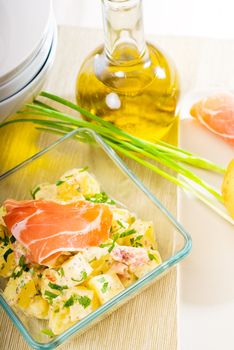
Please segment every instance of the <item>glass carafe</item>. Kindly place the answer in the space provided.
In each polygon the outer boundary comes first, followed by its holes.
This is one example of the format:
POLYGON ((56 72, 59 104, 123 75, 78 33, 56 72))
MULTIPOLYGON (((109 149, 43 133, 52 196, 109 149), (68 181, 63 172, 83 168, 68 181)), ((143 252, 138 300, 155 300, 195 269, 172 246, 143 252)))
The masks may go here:
POLYGON ((113 123, 117 126, 139 137, 153 141, 165 137, 175 120, 175 111, 179 93, 178 75, 174 66, 162 52, 153 45, 145 41, 144 37, 141 0, 102 0, 104 30, 105 40, 104 45, 94 50, 84 61, 77 77, 76 94, 77 103, 100 117, 113 123))

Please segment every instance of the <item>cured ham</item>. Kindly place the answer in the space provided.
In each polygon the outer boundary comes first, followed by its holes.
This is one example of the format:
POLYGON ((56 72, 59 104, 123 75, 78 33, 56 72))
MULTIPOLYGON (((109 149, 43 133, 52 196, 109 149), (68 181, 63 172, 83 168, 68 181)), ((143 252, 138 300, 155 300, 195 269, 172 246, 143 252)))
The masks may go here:
POLYGON ((112 214, 108 206, 101 204, 92 203, 87 201, 80 201, 70 204, 61 204, 44 200, 35 200, 23 201, 7 200, 4 204, 7 213, 3 218, 6 225, 18 242, 19 242, 28 250, 27 258, 32 262, 43 264, 58 256, 63 252, 72 252, 84 248, 92 246, 98 246, 109 238, 109 234, 112 221, 112 214))
POLYGON ((212 132, 221 137, 228 142, 234 146, 234 94, 230 93, 221 93, 219 94, 215 94, 209 97, 203 99, 193 105, 190 112, 192 116, 196 118, 206 127, 212 132))

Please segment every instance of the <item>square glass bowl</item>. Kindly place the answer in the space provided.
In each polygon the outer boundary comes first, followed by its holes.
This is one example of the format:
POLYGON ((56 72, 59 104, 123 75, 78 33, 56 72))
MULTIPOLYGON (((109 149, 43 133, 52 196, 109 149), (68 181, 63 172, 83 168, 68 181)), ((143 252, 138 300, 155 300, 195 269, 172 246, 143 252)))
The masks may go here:
POLYGON ((189 235, 171 214, 131 171, 112 149, 97 135, 87 130, 75 130, 53 142, 50 146, 6 173, 0 177, 0 203, 9 198, 21 200, 31 198, 30 190, 38 184, 45 182, 55 182, 65 171, 75 168, 89 167, 89 171, 95 175, 103 190, 111 197, 122 203, 130 210, 136 213, 140 219, 153 221, 157 240, 163 263, 110 300, 60 335, 52 339, 42 333, 41 330, 48 327, 46 322, 29 317, 9 306, 3 295, 5 283, 4 279, 0 280, 0 303, 15 325, 32 348, 39 349, 53 349, 69 339, 72 335, 82 333, 88 327, 94 324, 110 313, 157 279, 188 254, 191 248, 191 239, 189 235))

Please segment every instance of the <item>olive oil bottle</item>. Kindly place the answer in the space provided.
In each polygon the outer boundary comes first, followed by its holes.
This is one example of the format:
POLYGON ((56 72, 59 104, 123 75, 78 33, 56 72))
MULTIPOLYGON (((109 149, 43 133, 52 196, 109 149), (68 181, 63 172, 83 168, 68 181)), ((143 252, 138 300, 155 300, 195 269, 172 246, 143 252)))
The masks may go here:
POLYGON ((76 89, 76 98, 78 104, 100 117, 113 123, 120 128, 137 136, 152 141, 162 138, 166 135, 175 121, 175 111, 179 93, 178 75, 174 66, 160 50, 151 44, 145 42, 144 37, 142 18, 142 0, 102 0, 105 41, 104 45, 98 48, 88 56, 82 65, 77 78, 76 89))

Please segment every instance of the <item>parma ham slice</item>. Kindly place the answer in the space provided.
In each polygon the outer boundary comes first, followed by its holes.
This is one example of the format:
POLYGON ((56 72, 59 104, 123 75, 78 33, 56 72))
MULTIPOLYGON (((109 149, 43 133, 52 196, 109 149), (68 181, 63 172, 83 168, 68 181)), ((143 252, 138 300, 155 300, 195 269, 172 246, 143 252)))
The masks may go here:
POLYGON ((205 98, 194 104, 190 112, 192 116, 196 118, 207 128, 212 132, 221 137, 226 141, 233 145, 234 145, 234 94, 230 93, 222 93, 218 94, 215 94, 206 98, 205 98))
POLYGON ((82 248, 93 246, 98 246, 109 238, 109 234, 112 221, 112 214, 107 205, 93 203, 86 201, 81 201, 70 204, 61 204, 44 200, 35 200, 23 201, 7 200, 4 204, 7 213, 3 218, 6 225, 13 235, 27 250, 27 257, 29 261, 41 264, 45 263, 63 252, 70 252, 77 251, 82 248))

